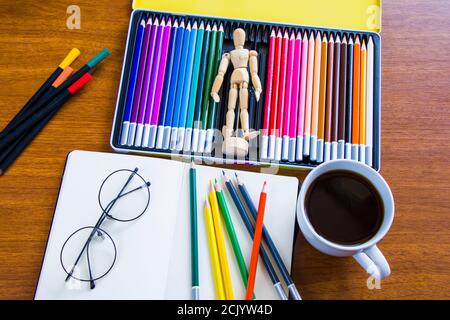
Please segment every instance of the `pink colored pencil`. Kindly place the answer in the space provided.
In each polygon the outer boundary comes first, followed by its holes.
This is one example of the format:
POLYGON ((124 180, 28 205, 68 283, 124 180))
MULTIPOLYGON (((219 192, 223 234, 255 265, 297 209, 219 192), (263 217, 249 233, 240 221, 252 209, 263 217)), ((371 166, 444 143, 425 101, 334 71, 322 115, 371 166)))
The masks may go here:
POLYGON ((269 41, 268 67, 267 72, 266 89, 265 104, 264 111, 263 128, 261 144, 260 149, 260 157, 263 159, 267 159, 268 149, 268 144, 269 126, 271 107, 271 103, 273 92, 274 67, 275 51, 275 42, 276 36, 275 31, 276 30, 272 29, 269 41))
POLYGON ((310 31, 310 36, 308 42, 308 63, 307 72, 306 93, 306 97, 304 118, 303 153, 304 156, 309 156, 310 152, 311 124, 312 106, 313 91, 314 81, 313 83, 314 75, 314 66, 315 44, 315 40, 314 33, 310 31))
POLYGON ((300 78, 299 106, 298 116, 297 131, 296 156, 296 161, 303 161, 303 142, 304 122, 304 118, 306 99, 306 83, 307 79, 308 57, 308 53, 309 45, 307 32, 305 31, 302 41, 301 65, 300 78))
POLYGON ((286 161, 288 160, 289 144, 290 117, 291 109, 291 105, 293 86, 294 61, 295 53, 295 34, 293 31, 289 39, 289 44, 287 64, 286 86, 285 99, 285 108, 283 124, 282 131, 283 144, 282 145, 282 160, 286 161))
POLYGON ((153 109, 150 122, 150 136, 149 147, 154 149, 156 138, 156 130, 158 122, 161 104, 162 95, 165 76, 165 72, 167 63, 168 53, 172 27, 171 18, 169 18, 167 23, 164 28, 162 41, 160 62, 158 72, 158 77, 156 86, 156 90, 153 109))
POLYGON ((297 129, 298 111, 299 103, 300 81, 301 62, 302 40, 301 32, 299 31, 295 40, 294 53, 294 60, 292 84, 291 103, 290 119, 289 132, 289 150, 288 159, 291 163, 295 161, 296 137, 297 129))
POLYGON ((289 36, 286 30, 283 36, 282 42, 281 63, 280 81, 279 90, 279 97, 277 113, 276 130, 276 137, 275 158, 276 162, 281 160, 282 146, 282 132, 284 116, 285 106, 286 81, 287 73, 287 66, 289 43, 289 36))

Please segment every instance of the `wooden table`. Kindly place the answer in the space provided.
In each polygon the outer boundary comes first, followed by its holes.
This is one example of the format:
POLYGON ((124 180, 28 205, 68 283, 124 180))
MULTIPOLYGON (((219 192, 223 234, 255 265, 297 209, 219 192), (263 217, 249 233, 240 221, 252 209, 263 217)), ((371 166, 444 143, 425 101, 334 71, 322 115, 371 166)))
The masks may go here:
MULTIPOLYGON (((300 234, 296 243, 293 275, 304 299, 379 299, 450 298, 450 151, 448 145, 450 132, 450 1, 405 1, 385 1, 383 9, 382 94, 382 173, 392 188, 396 202, 396 217, 391 231, 379 245, 392 266, 392 276, 382 282, 380 290, 369 290, 366 286, 367 276, 351 258, 335 258, 326 256, 311 248, 300 234)), ((0 127, 4 126, 36 89, 70 47, 79 47, 83 54, 82 62, 104 47, 110 48, 111 55, 95 72, 94 79, 86 90, 67 104, 0 180, 0 298, 32 299, 48 234, 66 155, 73 149, 111 151, 109 139, 120 75, 130 11, 130 2, 120 0, 79 0, 23 1, 20 6, 14 1, 0 0, 0 127), (81 7, 81 30, 69 30, 66 26, 66 7, 75 3, 81 7)), ((298 178, 303 179, 305 174, 299 173, 298 178)))

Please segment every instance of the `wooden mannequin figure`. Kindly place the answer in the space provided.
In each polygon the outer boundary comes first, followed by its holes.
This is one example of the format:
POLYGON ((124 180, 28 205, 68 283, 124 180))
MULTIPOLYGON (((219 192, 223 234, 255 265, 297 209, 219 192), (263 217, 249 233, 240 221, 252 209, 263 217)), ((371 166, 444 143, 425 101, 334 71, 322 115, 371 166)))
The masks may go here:
POLYGON ((240 157, 245 157, 248 153, 248 141, 256 137, 259 134, 255 132, 250 132, 249 124, 248 103, 248 90, 250 78, 247 68, 250 66, 250 72, 256 100, 259 101, 262 90, 261 82, 258 73, 258 69, 257 52, 244 49, 246 35, 244 29, 238 28, 233 33, 233 38, 235 49, 228 53, 224 53, 219 66, 218 73, 212 86, 211 95, 215 102, 219 102, 220 98, 218 94, 223 82, 224 76, 228 68, 230 60, 234 68, 230 81, 230 87, 228 104, 226 116, 226 123, 222 131, 224 137, 224 141, 222 149, 223 153, 230 156, 236 155, 240 157), (240 114, 240 120, 241 128, 244 134, 242 138, 233 136, 235 117, 235 108, 239 92, 240 114))

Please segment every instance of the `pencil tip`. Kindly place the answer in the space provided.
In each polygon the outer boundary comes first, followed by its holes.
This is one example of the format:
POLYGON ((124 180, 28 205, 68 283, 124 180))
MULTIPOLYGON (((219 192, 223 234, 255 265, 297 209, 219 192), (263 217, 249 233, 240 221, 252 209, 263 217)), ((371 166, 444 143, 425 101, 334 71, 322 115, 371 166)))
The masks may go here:
POLYGON ((262 192, 266 192, 267 188, 267 181, 264 181, 263 185, 262 192))

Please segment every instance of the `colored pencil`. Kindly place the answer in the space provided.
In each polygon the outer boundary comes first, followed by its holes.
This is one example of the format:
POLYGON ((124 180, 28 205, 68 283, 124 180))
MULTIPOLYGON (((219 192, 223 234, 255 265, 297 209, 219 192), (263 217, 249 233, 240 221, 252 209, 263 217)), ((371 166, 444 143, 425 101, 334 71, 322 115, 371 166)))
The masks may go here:
POLYGON ((137 79, 138 75, 139 63, 141 52, 142 44, 144 37, 145 21, 146 20, 142 19, 140 25, 138 26, 137 33, 133 55, 132 64, 129 82, 127 88, 127 93, 122 127, 120 145, 127 145, 130 126, 132 108, 137 79))
POLYGON ((6 135, 18 124, 26 118, 26 116, 34 104, 38 102, 64 70, 65 68, 69 66, 77 59, 80 54, 79 49, 73 48, 66 56, 61 62, 58 66, 36 92, 13 118, 2 131, 0 134, 0 137, 4 137, 6 135))
POLYGON ((328 70, 327 66, 328 60, 328 40, 326 35, 322 38, 321 57, 320 84, 319 102, 318 125, 317 153, 317 163, 323 162, 324 158, 324 148, 325 126, 326 109, 327 85, 327 74, 328 70))
POLYGON ((298 123, 297 132, 296 155, 296 162, 302 162, 303 158, 304 122, 306 102, 306 88, 308 63, 309 59, 308 57, 309 49, 309 45, 307 33, 305 30, 302 41, 301 65, 300 82, 299 102, 298 123))
POLYGON ((105 48, 103 49, 95 56, 59 86, 55 91, 53 96, 49 96, 38 100, 35 104, 31 105, 27 112, 22 115, 19 121, 10 124, 9 133, 1 137, 0 144, 0 150, 6 147, 15 140, 27 131, 31 130, 31 126, 51 112, 54 100, 57 100, 58 96, 67 94, 67 89, 73 85, 109 55, 109 51, 105 48), (39 113, 39 117, 35 115, 39 113))
POLYGON ((296 146, 296 138, 297 128, 299 101, 300 82, 302 51, 302 44, 301 33, 302 32, 298 31, 295 41, 294 52, 294 60, 292 84, 291 103, 290 119, 289 130, 289 145, 288 162, 295 162, 296 146))
POLYGON ((184 77, 183 89, 181 107, 178 124, 178 131, 175 145, 175 149, 179 151, 183 150, 183 146, 185 137, 185 132, 188 113, 191 86, 195 55, 195 52, 197 37, 198 26, 196 21, 195 21, 190 32, 189 39, 189 43, 188 52, 184 53, 187 55, 185 76, 184 77))
POLYGON ((327 92, 325 112, 325 128, 324 159, 325 162, 331 160, 331 151, 332 121, 333 117, 332 113, 333 107, 333 100, 334 62, 334 40, 333 35, 330 35, 328 46, 327 69, 327 92))
POLYGON ((177 94, 178 85, 182 86, 179 80, 181 63, 181 59, 183 52, 183 43, 185 36, 185 21, 181 21, 177 30, 176 31, 176 37, 174 58, 169 90, 167 108, 164 126, 164 131, 162 149, 169 149, 170 145, 171 132, 172 126, 172 122, 174 117, 174 113, 177 94))
POLYGON ((204 42, 201 55, 201 60, 199 76, 199 82, 197 92, 198 92, 195 103, 194 121, 194 125, 191 152, 198 152, 199 132, 201 124, 202 109, 205 91, 205 84, 208 61, 208 57, 210 44, 211 28, 210 24, 208 24, 205 31, 204 38, 204 42))
POLYGON ((353 72, 354 58, 353 60, 354 52, 354 44, 353 39, 350 35, 349 38, 347 52, 348 57, 347 70, 347 92, 346 103, 345 138, 345 159, 351 159, 352 142, 352 123, 353 101, 353 72))
POLYGON ((310 161, 317 161, 317 150, 318 128, 318 116, 319 110, 320 88, 321 60, 322 38, 319 31, 317 33, 315 41, 314 62, 313 87, 312 98, 311 121, 311 127, 310 150, 310 161))
POLYGON ((146 73, 146 66, 149 48, 149 46, 152 28, 152 21, 150 17, 147 21, 144 31, 143 40, 139 61, 139 65, 136 86, 133 99, 133 103, 132 107, 128 141, 128 145, 131 146, 135 144, 136 133, 138 120, 139 108, 141 104, 141 99, 143 94, 144 88, 143 86, 146 73))
POLYGON ((215 287, 216 295, 217 300, 225 300, 225 293, 220 261, 219 257, 217 240, 215 232, 215 228, 212 214, 210 204, 206 199, 204 209, 205 223, 208 239, 208 244, 210 255, 213 278, 215 287))
POLYGON ((338 138, 339 116, 339 107, 340 99, 339 95, 340 91, 339 84, 340 86, 340 60, 341 46, 341 42, 339 34, 336 36, 336 40, 334 44, 334 60, 333 83, 333 92, 332 115, 332 119, 331 142, 331 160, 337 159, 338 151, 338 138))
POLYGON ((282 45, 282 33, 279 28, 275 42, 274 67, 273 83, 272 88, 272 96, 270 109, 269 132, 269 140, 268 155, 268 159, 273 160, 275 157, 276 133, 276 127, 277 115, 279 100, 279 94, 281 67, 282 45))
POLYGON ((215 184, 215 188, 219 206, 225 223, 225 225, 233 250, 244 286, 246 287, 248 279, 248 272, 247 268, 237 236, 233 224, 226 201, 220 184, 216 180, 215 184))
POLYGON ((155 148, 158 127, 160 111, 161 111, 161 105, 163 90, 164 85, 166 76, 167 76, 166 71, 169 51, 170 39, 172 31, 172 25, 171 18, 169 18, 165 26, 163 31, 163 35, 161 47, 161 54, 158 72, 158 76, 156 86, 156 90, 155 95, 154 104, 150 121, 150 129, 149 148, 155 148))
POLYGON ((305 110, 304 115, 304 127, 303 140, 304 138, 303 147, 303 155, 309 157, 310 153, 311 124, 312 103, 314 71, 315 45, 314 33, 310 32, 308 44, 308 65, 307 69, 306 90, 305 110))
POLYGON ((186 75, 190 66, 188 66, 188 57, 192 54, 191 41, 196 37, 191 37, 192 29, 190 20, 187 24, 184 34, 183 42, 182 44, 180 66, 178 77, 176 94, 172 121, 171 125, 170 144, 170 149, 175 150, 177 146, 178 136, 178 132, 180 119, 180 115, 184 114, 184 104, 185 100, 183 93, 189 88, 185 88, 186 75))
POLYGON ((149 85, 147 102, 145 110, 144 119, 144 128, 142 142, 142 147, 149 147, 150 136, 151 126, 151 119, 154 107, 156 110, 155 102, 157 87, 159 81, 159 77, 163 77, 163 75, 159 73, 163 43, 163 39, 165 26, 165 21, 162 19, 158 26, 155 25, 159 22, 157 20, 154 27, 156 27, 156 34, 155 38, 154 51, 149 53, 153 55, 151 71, 151 79, 149 85))
POLYGON ((219 260, 220 260, 222 276, 224 284, 225 292, 225 296, 227 300, 231 300, 235 298, 234 297, 231 279, 228 262, 224 239, 222 223, 220 217, 218 202, 217 197, 214 186, 212 180, 210 182, 211 190, 209 194, 209 198, 212 210, 213 219, 216 238, 218 245, 219 260))
POLYGON ((209 108, 211 96, 210 94, 213 82, 214 74, 215 60, 217 41, 217 25, 214 25, 211 32, 208 56, 208 60, 203 97, 201 119, 201 128, 199 132, 199 139, 197 151, 200 153, 203 153, 205 149, 207 124, 209 116, 209 108))
POLYGON ((0 149, 1 160, 0 163, 0 176, 3 174, 29 144, 53 117, 69 98, 75 94, 79 90, 90 81, 92 77, 90 73, 84 73, 81 77, 59 94, 48 104, 44 106, 30 116, 23 120, 20 127, 19 127, 12 133, 6 136, 7 137, 14 136, 14 140, 9 141, 14 143, 14 148, 10 148, 8 144, 3 145, 0 149), (8 148, 7 152, 5 152, 5 148, 8 148), (15 140, 20 137, 18 142, 15 140))
POLYGON ((166 116, 168 108, 169 102, 169 97, 171 90, 171 84, 175 58, 176 46, 178 32, 177 31, 179 27, 177 19, 175 20, 171 31, 171 36, 170 43, 168 51, 168 58, 166 67, 165 74, 163 89, 159 118, 158 123, 158 128, 156 146, 157 149, 163 149, 163 141, 165 133, 165 128, 166 116))
MULTIPOLYGON (((223 170, 223 176, 227 189, 231 196, 235 205, 248 232, 248 233, 252 240, 254 236, 254 227, 247 214, 244 205, 241 200, 235 187, 232 183, 230 179, 226 175, 223 170)), ((267 252, 263 245, 260 249, 260 253, 265 267, 276 291, 281 300, 287 300, 287 297, 285 293, 267 252)))
POLYGON ((337 159, 345 159, 345 137, 346 115, 347 87, 347 61, 348 57, 347 54, 348 50, 347 45, 347 39, 345 35, 344 36, 341 44, 340 57, 340 68, 339 91, 339 108, 338 131, 338 144, 337 159))
POLYGON ((281 63, 280 77, 279 86, 278 90, 279 90, 278 106, 276 122, 276 133, 275 156, 275 160, 280 162, 282 154, 282 130, 284 125, 283 120, 284 122, 285 102, 286 87, 287 81, 287 67, 289 44, 289 34, 285 30, 282 40, 281 63))
MULTIPOLYGON (((271 237, 269 232, 266 227, 263 226, 262 234, 265 242, 274 259, 275 262, 286 284, 291 295, 294 300, 300 300, 301 298, 295 285, 295 284, 290 276, 288 271, 282 259, 276 246, 271 237)), ((245 185, 239 178, 235 172, 236 179, 239 189, 246 205, 252 217, 256 222, 257 216, 257 210, 249 194, 245 185)))
POLYGON ((194 124, 194 120, 195 106, 198 93, 197 91, 199 84, 199 76, 203 45, 203 40, 205 32, 204 22, 201 23, 197 32, 197 36, 195 50, 195 55, 193 65, 192 80, 190 88, 188 109, 187 114, 186 126, 186 130, 183 149, 186 152, 191 151, 192 132, 194 124))
POLYGON ((261 241, 263 222, 265 211, 266 202, 267 194, 267 182, 264 182, 259 201, 258 212, 255 224, 255 232, 252 249, 250 266, 249 269, 249 274, 246 295, 246 300, 251 300, 253 294, 256 276, 257 268, 259 253, 261 245, 261 241))
POLYGON ((374 73, 374 45, 372 37, 369 37, 367 49, 367 91, 366 114, 366 154, 365 159, 367 165, 372 166, 373 164, 373 111, 374 73))
POLYGON ((190 215, 191 249, 191 264, 192 300, 199 300, 199 268, 198 245, 197 206, 197 198, 196 175, 196 170, 193 162, 192 161, 189 173, 190 199, 190 215))
POLYGON ((290 129, 290 125, 291 109, 293 86, 294 69, 295 47, 295 33, 292 31, 289 41, 288 55, 287 62, 286 85, 284 108, 285 108, 284 115, 282 130, 282 153, 281 158, 283 161, 287 161, 289 157, 289 143, 290 139, 289 135, 290 129))
MULTIPOLYGON (((208 117, 207 121, 206 130, 207 128, 206 135, 205 147, 204 152, 209 154, 212 150, 212 144, 214 132, 214 126, 216 122, 217 114, 217 103, 213 99, 209 99, 208 117)), ((222 55, 222 49, 224 36, 224 32, 223 25, 220 25, 216 37, 216 45, 215 49, 214 58, 213 72, 214 78, 217 73, 221 59, 222 55)))
POLYGON ((139 105, 139 109, 137 117, 137 124, 134 145, 136 147, 142 146, 142 142, 143 136, 144 131, 146 111, 149 98, 151 94, 150 90, 155 79, 155 69, 153 69, 153 62, 156 57, 155 53, 156 41, 157 36, 159 28, 159 21, 157 18, 153 21, 150 20, 151 27, 151 31, 148 46, 147 57, 145 61, 145 70, 143 82, 142 86, 142 90, 141 99, 139 105))
POLYGON ((360 116, 359 121, 360 125, 359 138, 359 155, 358 160, 363 163, 365 163, 365 159, 366 129, 366 99, 367 99, 366 95, 367 61, 367 50, 365 40, 362 40, 361 53, 360 62, 361 60, 360 71, 360 116))
POLYGON ((356 36, 355 42, 353 48, 353 91, 352 114, 352 141, 351 158, 357 161, 359 157, 358 154, 359 149, 360 113, 360 89, 361 55, 361 49, 359 36, 356 36))
POLYGON ((271 111, 271 105, 272 97, 274 94, 274 90, 273 86, 274 82, 274 72, 275 50, 275 41, 276 37, 275 30, 272 28, 269 40, 269 49, 267 66, 266 89, 264 112, 261 140, 260 154, 260 158, 264 159, 268 159, 269 130, 269 126, 271 111))

